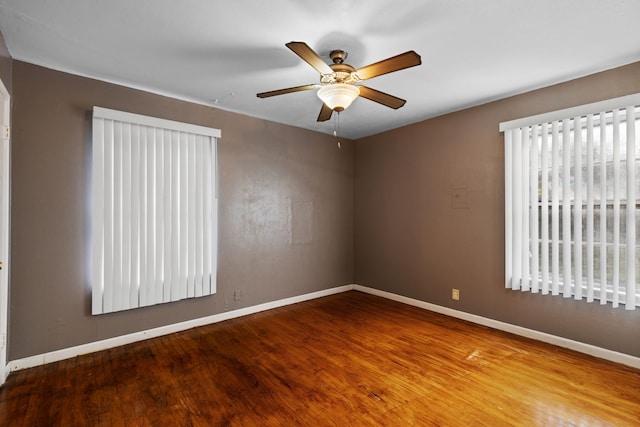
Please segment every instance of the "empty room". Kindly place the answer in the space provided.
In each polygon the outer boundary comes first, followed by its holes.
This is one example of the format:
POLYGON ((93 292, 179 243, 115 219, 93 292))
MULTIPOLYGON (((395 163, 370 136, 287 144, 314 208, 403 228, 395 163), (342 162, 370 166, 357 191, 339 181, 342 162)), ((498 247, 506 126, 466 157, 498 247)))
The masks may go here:
POLYGON ((640 1, 596 0, 259 1, 0 0, 0 426, 467 426, 640 426, 640 1))

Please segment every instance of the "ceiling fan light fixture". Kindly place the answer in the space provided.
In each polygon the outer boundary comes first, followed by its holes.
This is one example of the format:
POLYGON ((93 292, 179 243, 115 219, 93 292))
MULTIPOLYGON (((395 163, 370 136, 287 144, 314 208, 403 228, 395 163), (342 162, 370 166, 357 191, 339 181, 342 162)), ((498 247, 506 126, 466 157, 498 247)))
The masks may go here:
POLYGON ((326 85, 321 87, 317 92, 318 97, 321 99, 326 106, 337 112, 342 111, 349 107, 354 100, 359 96, 360 92, 358 87, 350 84, 340 83, 326 85))

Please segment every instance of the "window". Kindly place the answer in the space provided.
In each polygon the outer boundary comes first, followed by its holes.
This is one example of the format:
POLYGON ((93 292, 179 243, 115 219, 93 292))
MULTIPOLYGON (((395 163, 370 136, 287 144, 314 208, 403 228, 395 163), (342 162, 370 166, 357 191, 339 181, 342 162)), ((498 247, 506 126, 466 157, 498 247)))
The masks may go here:
POLYGON ((216 138, 220 137, 220 130, 94 107, 93 116, 92 179, 92 314, 100 314, 212 294, 216 292, 217 242, 216 149, 216 138))
POLYGON ((640 229, 638 222, 640 207, 640 144, 636 141, 640 123, 640 94, 500 124, 500 130, 505 132, 505 262, 506 288, 585 299, 589 302, 599 300, 603 305, 610 301, 615 308, 624 303, 626 309, 631 310, 640 305, 640 229))

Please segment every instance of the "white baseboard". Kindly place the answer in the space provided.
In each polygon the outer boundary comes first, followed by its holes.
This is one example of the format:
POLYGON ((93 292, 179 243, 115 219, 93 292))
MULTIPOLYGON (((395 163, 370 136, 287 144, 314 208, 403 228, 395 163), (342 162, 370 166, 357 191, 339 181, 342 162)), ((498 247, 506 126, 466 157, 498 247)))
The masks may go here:
POLYGON ((435 312, 510 333, 540 341, 618 363, 640 369, 640 358, 595 346, 534 330, 487 318, 441 306, 375 289, 359 285, 355 285, 354 290, 378 296, 420 308, 435 312))
POLYGON ((573 350, 590 355, 640 369, 640 358, 568 339, 525 328, 441 306, 383 291, 359 285, 346 285, 342 286, 253 306, 147 330, 50 352, 25 358, 10 361, 7 366, 8 371, 12 371, 29 368, 115 347, 194 328, 297 303, 352 290, 356 290, 420 308, 489 327, 573 350))

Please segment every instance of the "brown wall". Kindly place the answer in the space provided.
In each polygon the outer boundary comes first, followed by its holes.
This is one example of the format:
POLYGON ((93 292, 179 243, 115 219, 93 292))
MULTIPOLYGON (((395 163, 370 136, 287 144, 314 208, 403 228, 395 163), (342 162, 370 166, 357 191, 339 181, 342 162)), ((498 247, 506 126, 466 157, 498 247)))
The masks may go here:
POLYGON ((512 291, 504 288, 504 168, 503 135, 497 130, 500 122, 604 99, 640 92, 640 62, 543 89, 436 118, 357 141, 355 145, 355 265, 356 283, 490 318, 640 357, 640 310, 629 311, 568 299, 512 291), (451 299, 451 288, 460 288, 461 299, 457 302, 451 299), (455 198, 456 193, 467 196, 466 203, 455 198))
POLYGON ((0 79, 3 83, 11 95, 12 92, 12 60, 3 37, 0 32, 0 79))
POLYGON ((342 285, 353 283, 353 143, 346 142, 339 151, 333 137, 59 72, 16 61, 13 68, 14 108, 13 112, 11 284, 9 338, 9 361, 138 331, 342 285), (212 296, 99 316, 90 316, 89 238, 90 111, 94 105, 218 128, 223 132, 219 145, 219 256, 218 293, 212 296), (236 288, 244 293, 240 301, 234 301, 233 294, 236 288), (296 218, 296 206, 303 206, 301 218, 296 218))

